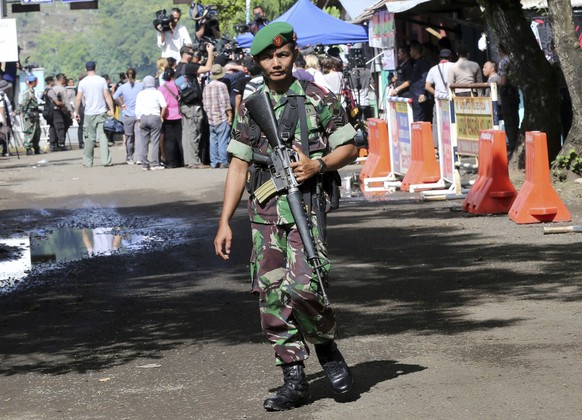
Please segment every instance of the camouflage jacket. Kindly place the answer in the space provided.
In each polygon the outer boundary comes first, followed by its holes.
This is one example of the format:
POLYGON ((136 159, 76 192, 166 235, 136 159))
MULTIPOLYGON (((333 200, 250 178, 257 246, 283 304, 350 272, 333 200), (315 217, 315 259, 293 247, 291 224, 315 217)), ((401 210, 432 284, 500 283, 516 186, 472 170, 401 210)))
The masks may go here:
MULTIPOLYGON (((356 133, 353 127, 348 121, 347 114, 334 94, 325 90, 313 83, 307 83, 304 88, 296 79, 288 90, 305 97, 310 157, 314 158, 324 156, 337 147, 352 141, 356 133)), ((231 140, 227 150, 234 156, 249 163, 253 163, 253 148, 260 151, 263 156, 271 154, 271 149, 266 138, 261 134, 258 142, 252 138, 248 112, 243 101, 238 109, 233 126, 231 140)), ((257 200, 251 197, 248 204, 250 220, 256 223, 269 224, 283 224, 294 223, 285 194, 274 197, 263 205, 259 204, 257 200)), ((287 94, 280 94, 270 91, 274 111, 277 118, 281 116, 285 107, 287 94)), ((300 124, 298 122, 294 136, 291 140, 293 144, 301 148, 301 135, 300 124)), ((269 91, 266 83, 260 91, 269 91)))
POLYGON ((38 100, 33 88, 27 88, 23 95, 22 100, 19 107, 23 115, 24 119, 30 121, 34 121, 39 120, 39 107, 38 100))

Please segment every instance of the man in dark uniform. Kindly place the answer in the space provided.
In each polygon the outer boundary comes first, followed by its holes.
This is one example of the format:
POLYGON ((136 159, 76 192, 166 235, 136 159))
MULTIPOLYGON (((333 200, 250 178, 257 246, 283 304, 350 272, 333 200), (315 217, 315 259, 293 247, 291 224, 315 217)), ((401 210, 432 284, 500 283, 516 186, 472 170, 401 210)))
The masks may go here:
MULTIPOLYGON (((307 259, 304 246, 289 207, 286 192, 278 194, 261 204, 254 194, 259 185, 251 185, 248 205, 252 228, 253 250, 251 261, 252 292, 259 296, 261 325, 275 352, 276 365, 282 368, 285 382, 277 391, 276 395, 265 400, 264 407, 271 412, 298 407, 308 402, 310 398, 303 362, 309 355, 308 342, 314 345, 317 356, 336 394, 348 393, 352 386, 352 379, 347 365, 336 345, 336 323, 333 309, 325 304, 317 278, 307 259)), ((265 82, 259 92, 270 92, 276 118, 281 119, 292 96, 303 98, 306 117, 298 119, 295 130, 286 143, 298 153, 298 160, 291 164, 296 180, 302 184, 302 192, 312 203, 318 195, 315 190, 325 172, 336 170, 354 161, 358 152, 353 140, 356 133, 336 96, 310 82, 299 82, 292 76, 293 64, 298 53, 293 28, 285 22, 275 22, 260 30, 252 41, 251 52, 262 71, 265 82)), ((232 240, 230 221, 242 196, 249 167, 264 174, 270 172, 260 161, 272 151, 267 140, 250 117, 245 104, 250 98, 243 101, 238 109, 228 150, 233 156, 227 175, 223 208, 215 241, 216 255, 229 260, 232 240)), ((329 270, 325 237, 325 213, 312 205, 309 216, 320 257, 325 263, 325 271, 329 270)))
POLYGON ((412 76, 410 80, 409 93, 413 101, 412 105, 413 115, 413 121, 432 122, 433 116, 434 98, 426 92, 425 84, 427 75, 431 67, 428 61, 422 55, 422 45, 416 41, 411 41, 410 45, 411 57, 414 61, 412 76))
POLYGON ((396 73, 392 78, 393 87, 390 92, 390 96, 410 97, 409 90, 411 82, 410 82, 412 75, 414 62, 411 58, 409 45, 399 47, 397 55, 398 59, 398 66, 396 70, 396 73))
POLYGON ((66 82, 66 76, 60 73, 55 76, 56 84, 49 89, 46 94, 51 100, 54 107, 53 114, 53 120, 51 123, 51 127, 54 131, 55 138, 53 143, 51 143, 51 151, 66 150, 66 146, 65 145, 67 132, 72 123, 72 119, 71 115, 73 110, 69 100, 69 96, 65 86, 66 82))

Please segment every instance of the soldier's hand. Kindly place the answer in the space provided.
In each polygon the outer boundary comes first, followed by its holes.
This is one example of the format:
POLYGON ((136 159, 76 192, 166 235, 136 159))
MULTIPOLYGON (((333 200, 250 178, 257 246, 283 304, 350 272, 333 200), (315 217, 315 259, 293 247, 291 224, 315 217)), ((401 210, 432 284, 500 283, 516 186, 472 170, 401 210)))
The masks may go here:
POLYGON ((112 110, 108 110, 107 112, 107 116, 109 117, 113 117, 114 115, 113 111, 112 110))
POLYGON ((296 180, 301 183, 316 175, 319 171, 320 166, 318 160, 313 160, 306 156, 298 146, 294 145, 293 148, 296 152, 298 156, 298 161, 290 163, 293 170, 296 180))
POLYGON ((217 256, 221 257, 222 259, 227 260, 230 258, 230 252, 232 240, 232 231, 229 225, 225 224, 226 225, 220 225, 214 241, 215 251, 217 256))

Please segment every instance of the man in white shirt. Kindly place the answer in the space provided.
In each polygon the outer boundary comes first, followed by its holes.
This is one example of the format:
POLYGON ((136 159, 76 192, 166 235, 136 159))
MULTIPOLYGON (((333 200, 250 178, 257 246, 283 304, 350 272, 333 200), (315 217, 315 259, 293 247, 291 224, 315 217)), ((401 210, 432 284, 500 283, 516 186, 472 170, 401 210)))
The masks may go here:
POLYGON ((162 31, 162 27, 160 23, 157 27, 158 31, 157 40, 158 47, 162 49, 161 57, 172 57, 176 59, 176 61, 180 61, 180 48, 185 45, 191 46, 192 42, 191 38, 186 28, 179 23, 181 16, 181 12, 179 8, 170 9, 173 19, 169 22, 170 30, 166 31, 162 31))
POLYGON ((448 94, 447 81, 450 68, 454 65, 450 61, 452 57, 452 51, 448 49, 444 49, 440 51, 440 58, 439 63, 431 68, 428 73, 425 84, 425 90, 427 91, 436 97, 438 96, 442 97, 448 94))
POLYGON ((425 83, 425 90, 434 96, 433 128, 434 149, 438 149, 438 135, 436 134, 437 126, 437 100, 443 98, 448 95, 448 79, 449 71, 454 64, 450 61, 453 55, 451 50, 447 49, 441 49, 439 57, 439 63, 430 69, 427 75, 425 83))
POLYGON ((163 95, 155 86, 155 79, 151 76, 146 76, 143 80, 144 89, 137 94, 135 112, 140 129, 141 136, 141 140, 137 151, 138 159, 143 162, 143 170, 162 170, 165 168, 159 164, 160 149, 159 144, 163 118, 167 107, 167 103, 163 95), (148 162, 148 147, 151 142, 151 158, 148 162))
POLYGON ((103 125, 107 116, 112 117, 114 108, 112 99, 108 85, 104 78, 96 74, 96 62, 90 61, 86 63, 87 76, 79 82, 77 95, 75 99, 75 110, 73 115, 76 120, 80 122, 79 109, 83 100, 85 105, 83 127, 85 142, 83 162, 83 166, 88 167, 93 166, 94 149, 95 141, 98 140, 100 147, 102 164, 105 166, 112 166, 112 160, 108 144, 107 138, 103 129, 103 125))

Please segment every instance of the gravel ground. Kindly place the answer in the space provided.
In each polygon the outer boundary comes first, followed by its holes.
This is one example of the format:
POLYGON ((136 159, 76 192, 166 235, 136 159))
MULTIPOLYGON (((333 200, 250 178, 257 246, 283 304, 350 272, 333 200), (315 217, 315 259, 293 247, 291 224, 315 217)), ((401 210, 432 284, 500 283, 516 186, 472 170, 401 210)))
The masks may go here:
MULTIPOLYGON (((261 401, 281 380, 280 371, 273 366, 272 351, 260 332, 256 298, 249 294, 248 267, 250 232, 243 205, 234 218, 235 241, 232 260, 223 263, 214 256, 212 244, 226 171, 176 169, 150 173, 122 163, 109 167, 82 168, 80 150, 1 160, 0 236, 38 234, 53 229, 75 229, 111 226, 154 235, 158 240, 134 252, 88 258, 35 270, 18 288, 0 295, 0 419, 254 419, 275 418, 298 419, 510 419, 582 419, 582 309, 582 264, 579 256, 582 234, 543 235, 542 225, 515 225, 506 215, 479 217, 460 212, 460 201, 420 202, 417 195, 398 192, 380 202, 367 202, 357 198, 346 199, 330 219, 329 237, 333 268, 329 295, 337 312, 342 350, 357 381, 352 395, 335 401, 316 361, 306 363, 312 394, 312 403, 287 413, 265 413, 261 401)), ((565 225, 582 224, 578 189, 561 191, 574 219, 565 225)), ((113 148, 114 162, 124 162, 124 152, 119 145, 113 148)), ((343 170, 345 176, 359 171, 355 164, 343 170)), ((512 176, 518 188, 524 174, 516 172, 512 176)))

